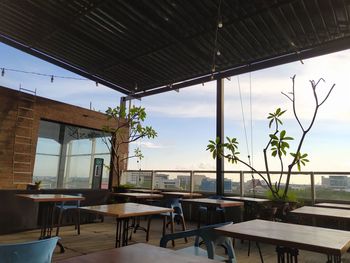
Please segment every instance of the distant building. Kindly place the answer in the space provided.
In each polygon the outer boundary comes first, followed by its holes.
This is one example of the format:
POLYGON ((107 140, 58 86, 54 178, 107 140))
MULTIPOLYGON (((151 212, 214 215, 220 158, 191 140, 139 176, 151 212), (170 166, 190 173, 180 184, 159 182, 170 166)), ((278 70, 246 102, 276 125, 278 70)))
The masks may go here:
POLYGON ((322 176, 322 186, 329 188, 344 189, 349 188, 350 184, 350 178, 347 176, 329 176, 328 178, 324 176, 322 176))
POLYGON ((180 188, 184 190, 190 190, 191 181, 191 177, 188 175, 179 175, 178 174, 177 179, 179 182, 180 188))
MULTIPOLYGON (((204 178, 201 182, 200 189, 201 191, 210 192, 216 192, 216 179, 208 178, 204 178)), ((228 179, 224 179, 224 192, 231 192, 232 190, 232 180, 228 179)))
POLYGON ((263 180, 255 179, 251 179, 246 182, 244 186, 246 192, 264 193, 265 192, 267 187, 265 182, 263 180))
POLYGON ((131 171, 126 173, 127 176, 123 176, 121 182, 123 184, 127 183, 130 184, 137 186, 151 186, 152 177, 150 172, 144 171, 131 171))

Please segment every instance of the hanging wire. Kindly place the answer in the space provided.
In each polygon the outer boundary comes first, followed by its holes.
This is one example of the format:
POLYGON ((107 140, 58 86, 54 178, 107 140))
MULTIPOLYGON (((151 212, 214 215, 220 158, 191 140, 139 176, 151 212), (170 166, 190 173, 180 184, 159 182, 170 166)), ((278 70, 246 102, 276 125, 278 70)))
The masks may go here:
POLYGON ((64 76, 49 74, 41 73, 37 72, 27 71, 16 69, 8 68, 2 67, 4 68, 1 68, 3 73, 2 76, 5 74, 5 71, 21 73, 26 74, 36 75, 41 76, 49 77, 50 79, 57 78, 65 79, 78 80, 82 80, 86 81, 90 79, 75 77, 64 76))
MULTIPOLYGON (((251 166, 254 167, 254 160, 253 155, 254 157, 253 150, 253 120, 252 101, 252 85, 251 72, 249 72, 249 94, 250 112, 250 134, 251 152, 251 166)), ((253 196, 255 197, 256 192, 255 190, 256 184, 255 186, 255 181, 253 169, 251 169, 251 176, 253 184, 253 196)))
POLYGON ((251 152, 251 162, 252 166, 254 166, 253 151, 253 119, 252 102, 252 85, 251 76, 251 72, 249 72, 249 94, 250 112, 250 134, 251 152))
POLYGON ((211 77, 213 80, 214 74, 214 73, 216 70, 216 56, 220 56, 221 55, 220 50, 219 50, 217 45, 218 39, 218 32, 221 27, 222 29, 223 23, 222 25, 221 10, 221 6, 222 0, 219 0, 218 7, 218 11, 216 27, 215 31, 214 44, 212 60, 211 70, 212 74, 211 77))
MULTIPOLYGON (((250 154, 248 142, 248 138, 246 124, 244 111, 243 102, 241 91, 239 76, 237 76, 238 87, 239 91, 240 102, 241 106, 242 118, 244 129, 245 139, 248 157, 248 162, 251 167, 252 167, 251 157, 250 154)), ((251 149, 253 149, 252 146, 252 110, 251 91, 251 77, 250 79, 250 96, 249 100, 250 106, 250 116, 251 136, 251 149)), ((251 170, 251 174, 253 189, 253 195, 255 198, 255 180, 253 172, 253 170, 251 170)))
POLYGON ((250 156, 248 143, 248 139, 246 126, 244 110, 242 97, 240 83, 239 76, 237 76, 238 87, 239 91, 240 102, 241 106, 242 118, 244 129, 245 139, 247 151, 249 163, 249 165, 251 165, 250 160, 250 156))

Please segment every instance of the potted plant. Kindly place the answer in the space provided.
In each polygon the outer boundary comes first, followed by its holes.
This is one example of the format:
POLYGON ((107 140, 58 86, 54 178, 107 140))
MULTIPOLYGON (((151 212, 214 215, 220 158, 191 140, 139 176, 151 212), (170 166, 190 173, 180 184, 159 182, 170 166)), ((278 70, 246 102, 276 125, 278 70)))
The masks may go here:
POLYGON ((123 104, 114 108, 109 107, 106 112, 108 120, 113 120, 114 126, 104 126, 102 130, 112 136, 103 138, 111 154, 111 163, 110 168, 116 177, 116 181, 113 186, 114 190, 121 187, 121 179, 124 162, 131 158, 138 158, 140 161, 143 157, 142 153, 139 147, 137 147, 132 155, 126 154, 125 153, 128 149, 129 144, 137 141, 142 138, 154 139, 157 135, 157 132, 150 126, 144 125, 146 118, 145 108, 142 107, 132 106, 127 113, 125 105, 123 104))
POLYGON ((42 181, 40 180, 38 180, 33 183, 35 184, 27 184, 27 190, 39 190, 41 187, 42 181))
POLYGON ((302 166, 309 162, 307 153, 302 153, 302 146, 305 140, 306 136, 310 131, 316 119, 316 117, 320 107, 325 103, 335 86, 335 83, 331 86, 322 100, 320 100, 317 89, 320 82, 325 80, 321 78, 316 82, 312 80, 310 84, 312 90, 314 105, 312 117, 307 126, 304 125, 300 120, 296 107, 295 74, 292 78, 292 91, 287 94, 282 92, 282 94, 290 100, 292 104, 293 112, 295 118, 302 132, 295 151, 289 153, 292 158, 290 164, 285 167, 284 162, 290 147, 289 142, 295 138, 288 136, 286 130, 280 129, 283 124, 281 118, 286 111, 279 108, 268 115, 269 127, 272 131, 268 136, 268 141, 265 148, 263 149, 263 153, 265 168, 264 172, 260 172, 245 161, 240 158, 238 148, 238 142, 236 138, 226 137, 226 142, 221 142, 219 137, 214 140, 210 140, 207 146, 207 150, 211 152, 213 158, 224 158, 234 164, 240 163, 251 169, 254 174, 258 174, 267 186, 272 200, 286 202, 289 197, 288 193, 291 175, 295 165, 300 172, 302 166), (270 151, 272 158, 278 158, 280 169, 278 180, 272 181, 269 165, 268 151, 270 151), (283 185, 283 174, 286 174, 285 182, 283 185))

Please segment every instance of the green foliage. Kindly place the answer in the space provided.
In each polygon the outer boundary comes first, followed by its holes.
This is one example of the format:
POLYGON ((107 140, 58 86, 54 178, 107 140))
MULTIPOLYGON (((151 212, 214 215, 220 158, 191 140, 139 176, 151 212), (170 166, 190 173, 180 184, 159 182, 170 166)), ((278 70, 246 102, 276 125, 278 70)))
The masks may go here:
MULTIPOLYGON (((133 153, 133 155, 127 155, 126 157, 122 155, 121 148, 122 145, 127 145, 130 143, 135 142, 142 138, 146 138, 151 139, 157 137, 157 132, 150 126, 143 125, 147 116, 145 108, 133 105, 128 112, 125 106, 118 106, 114 108, 109 107, 106 111, 107 119, 109 120, 113 120, 113 126, 104 126, 103 131, 107 133, 112 135, 109 141, 111 145, 111 149, 112 158, 116 161, 112 168, 116 172, 118 181, 117 182, 118 186, 120 182, 120 178, 122 174, 120 163, 128 159, 133 158, 137 158, 140 160, 144 157, 140 149, 136 148, 133 153)), ((109 145, 106 140, 105 141, 107 145, 109 145)))
POLYGON ((124 184, 121 184, 117 187, 120 189, 130 189, 135 187, 135 185, 128 183, 124 184))
POLYGON ((278 193, 277 195, 275 194, 270 190, 269 189, 266 193, 266 197, 271 200, 274 201, 292 202, 298 202, 297 196, 298 196, 296 192, 292 190, 289 190, 287 195, 283 198, 283 197, 284 188, 280 188, 279 190, 278 188, 278 193), (281 196, 282 198, 280 198, 281 196))
POLYGON ((282 111, 279 107, 275 112, 271 113, 269 113, 268 117, 266 118, 270 120, 269 124, 269 128, 271 128, 272 124, 275 123, 275 124, 278 128, 278 124, 282 125, 283 123, 280 119, 280 118, 286 111, 287 110, 282 111))
MULTIPOLYGON (((288 142, 286 142, 294 139, 292 137, 288 137, 286 136, 286 132, 287 131, 283 130, 279 133, 279 137, 274 134, 270 134, 271 146, 271 151, 272 151, 271 155, 276 158, 277 154, 280 158, 282 155, 286 155, 286 148, 287 150, 290 146, 288 142)), ((278 136, 278 131, 277 134, 278 136)))
POLYGON ((304 167, 308 161, 309 163, 309 161, 306 157, 309 155, 305 153, 306 154, 302 154, 299 152, 297 153, 290 153, 295 159, 296 164, 299 171, 301 171, 301 163, 304 167))
POLYGON ((263 149, 265 172, 258 172, 250 163, 239 158, 238 146, 238 142, 236 138, 226 138, 227 142, 225 143, 220 142, 220 138, 218 138, 214 141, 210 140, 206 150, 211 152, 213 158, 226 158, 229 162, 236 163, 240 163, 248 167, 262 178, 266 184, 274 198, 281 199, 291 198, 290 193, 288 196, 288 191, 293 167, 296 165, 299 171, 301 170, 301 164, 305 166, 308 161, 306 153, 302 154, 300 152, 305 138, 315 122, 318 110, 328 98, 335 85, 333 84, 326 95, 321 101, 319 98, 316 89, 321 80, 324 81, 323 77, 316 81, 310 81, 314 102, 314 107, 312 116, 308 126, 306 128, 301 122, 296 109, 295 82, 295 75, 291 78, 292 82, 292 91, 287 93, 282 92, 282 94, 292 102, 293 112, 295 118, 302 132, 295 153, 290 153, 293 159, 288 166, 285 186, 282 182, 282 177, 284 173, 284 167, 283 159, 287 154, 287 150, 290 148, 289 141, 294 140, 292 137, 285 135, 288 133, 284 130, 280 131, 279 126, 283 125, 281 118, 286 111, 278 108, 273 112, 268 114, 267 118, 269 127, 273 132, 269 134, 268 142, 265 148, 263 149), (280 165, 279 179, 275 182, 272 182, 269 164, 269 159, 267 155, 267 150, 271 150, 271 157, 278 157, 280 165), (226 149, 229 153, 225 154, 226 149))
POLYGON ((35 186, 36 186, 40 187, 42 182, 43 181, 39 180, 34 182, 35 186))

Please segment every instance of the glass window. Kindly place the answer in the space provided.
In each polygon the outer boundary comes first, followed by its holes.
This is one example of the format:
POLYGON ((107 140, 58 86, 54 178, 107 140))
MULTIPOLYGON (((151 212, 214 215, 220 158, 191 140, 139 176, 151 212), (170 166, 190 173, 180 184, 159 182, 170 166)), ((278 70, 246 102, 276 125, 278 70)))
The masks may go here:
POLYGON ((109 167, 110 159, 109 147, 105 144, 110 142, 103 132, 95 130, 51 122, 42 120, 40 123, 35 165, 34 170, 33 181, 42 180, 42 188, 91 188, 94 162, 94 158, 104 158, 104 163, 102 181, 102 188, 108 188, 109 167))

